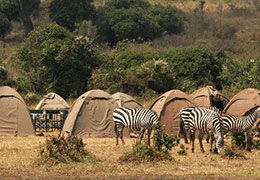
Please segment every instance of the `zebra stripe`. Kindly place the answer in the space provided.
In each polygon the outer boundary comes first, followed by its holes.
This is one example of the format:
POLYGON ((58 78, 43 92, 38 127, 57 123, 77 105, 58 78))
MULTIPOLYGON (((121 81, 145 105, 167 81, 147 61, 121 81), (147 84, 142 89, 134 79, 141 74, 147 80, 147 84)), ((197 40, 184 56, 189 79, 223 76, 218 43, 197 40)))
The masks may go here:
MULTIPOLYGON (((207 108, 191 106, 183 108, 180 112, 180 129, 179 136, 182 132, 183 133, 186 141, 186 134, 190 129, 190 134, 192 145, 192 152, 194 152, 194 146, 195 134, 196 130, 200 131, 200 134, 199 139, 200 143, 201 151, 204 152, 204 149, 202 143, 202 139, 204 134, 211 134, 211 136, 215 136, 217 140, 215 145, 219 153, 224 144, 223 131, 223 123, 220 114, 214 111, 207 108)), ((212 149, 212 145, 213 141, 211 141, 211 151, 212 149)))
POLYGON ((260 117, 260 107, 258 107, 255 111, 246 116, 238 117, 226 114, 222 115, 222 117, 224 128, 225 133, 227 133, 229 131, 235 133, 244 132, 246 141, 246 149, 249 151, 251 151, 251 144, 252 138, 250 134, 251 131, 258 117, 260 117))
POLYGON ((123 107, 121 107, 114 110, 113 115, 114 124, 116 136, 116 144, 118 144, 118 137, 120 137, 123 144, 124 144, 123 135, 123 130, 126 126, 128 128, 130 132, 140 132, 139 137, 140 135, 140 142, 141 142, 145 130, 148 129, 148 144, 150 144, 150 137, 152 125, 158 123, 159 121, 158 117, 156 113, 149 109, 134 109, 123 107))

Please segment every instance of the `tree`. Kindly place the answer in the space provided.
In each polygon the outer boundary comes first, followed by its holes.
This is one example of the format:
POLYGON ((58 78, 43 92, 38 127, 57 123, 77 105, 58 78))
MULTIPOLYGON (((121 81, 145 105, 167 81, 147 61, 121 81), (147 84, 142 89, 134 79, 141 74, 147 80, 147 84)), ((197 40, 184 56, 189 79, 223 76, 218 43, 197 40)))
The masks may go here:
POLYGON ((76 26, 76 24, 80 24, 83 20, 92 20, 95 18, 96 10, 94 6, 93 4, 92 6, 93 0, 53 0, 50 4, 48 8, 49 8, 49 15, 51 20, 56 23, 66 28, 71 31, 75 30, 76 26))
POLYGON ((34 29, 33 24, 30 17, 31 16, 33 12, 38 11, 40 6, 41 1, 39 0, 0 0, 1 5, 0 6, 0 11, 1 11, 6 15, 9 20, 20 20, 23 24, 25 34, 28 35, 28 33, 34 29))
POLYGON ((11 24, 7 17, 6 16, 6 15, 0 12, 0 38, 3 39, 5 38, 5 35, 11 31, 11 24))
POLYGON ((29 91, 41 94, 45 94, 50 91, 54 91, 60 94, 64 97, 76 97, 78 96, 87 90, 88 79, 91 75, 92 70, 96 68, 99 64, 99 61, 94 50, 94 44, 88 39, 81 37, 76 37, 64 28, 55 24, 46 24, 38 28, 30 33, 26 41, 21 45, 17 51, 17 57, 21 60, 22 64, 21 67, 23 71, 23 75, 27 77, 29 85, 25 91, 29 92, 29 91))
POLYGON ((120 41, 124 40, 124 39, 145 41, 152 40, 163 35, 164 32, 173 33, 178 33, 182 31, 184 25, 183 21, 183 17, 184 13, 176 8, 172 7, 163 7, 159 5, 155 6, 155 8, 145 0, 107 0, 105 6, 98 8, 97 13, 97 19, 96 23, 97 27, 97 38, 99 42, 108 42, 113 45, 120 41))

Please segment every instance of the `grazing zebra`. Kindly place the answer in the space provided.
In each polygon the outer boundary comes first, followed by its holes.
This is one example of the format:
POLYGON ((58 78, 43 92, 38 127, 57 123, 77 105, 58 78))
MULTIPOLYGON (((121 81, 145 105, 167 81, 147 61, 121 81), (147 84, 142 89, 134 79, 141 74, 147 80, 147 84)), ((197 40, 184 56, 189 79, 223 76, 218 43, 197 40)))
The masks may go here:
MULTIPOLYGON (((194 152, 194 146, 195 134, 196 130, 200 131, 199 139, 201 151, 205 152, 204 148, 203 147, 202 141, 204 134, 210 134, 213 140, 214 135, 216 140, 215 147, 219 153, 224 145, 223 128, 223 123, 220 114, 207 108, 201 107, 190 106, 183 108, 180 112, 180 128, 179 135, 183 134, 186 142, 186 134, 190 129, 190 140, 192 144, 192 152, 194 152)), ((213 142, 212 140, 211 143, 211 149, 210 149, 212 152, 212 146, 213 142)))
MULTIPOLYGON (((220 114, 222 114, 222 110, 221 112, 218 108, 212 106, 210 107, 204 107, 202 108, 207 108, 209 110, 214 111, 220 114)), ((186 145, 188 143, 187 136, 188 135, 184 134, 186 132, 182 131, 183 132, 179 131, 179 134, 180 132, 183 133, 186 145)), ((209 143, 210 135, 209 133, 206 139, 207 143, 209 143)), ((180 126, 183 127, 183 125, 180 126)), ((182 121, 181 123, 183 123, 182 121)), ((180 134, 178 135, 180 136, 180 134)))
POLYGON ((114 126, 116 135, 116 145, 118 145, 118 137, 120 137, 122 144, 126 144, 125 143, 123 139, 123 131, 124 127, 127 127, 131 132, 133 131, 137 131, 141 133, 139 135, 140 139, 139 143, 141 143, 145 130, 148 129, 148 143, 150 146, 150 137, 152 129, 152 125, 155 124, 159 123, 159 119, 156 113, 149 109, 133 109, 124 107, 120 107, 120 108, 115 109, 113 113, 114 126))
POLYGON ((251 151, 251 144, 253 139, 250 133, 258 117, 260 117, 260 107, 258 107, 255 111, 250 113, 246 116, 238 117, 226 114, 222 115, 223 124, 225 133, 226 133, 229 131, 234 133, 238 133, 243 132, 245 136, 246 144, 246 150, 251 151))

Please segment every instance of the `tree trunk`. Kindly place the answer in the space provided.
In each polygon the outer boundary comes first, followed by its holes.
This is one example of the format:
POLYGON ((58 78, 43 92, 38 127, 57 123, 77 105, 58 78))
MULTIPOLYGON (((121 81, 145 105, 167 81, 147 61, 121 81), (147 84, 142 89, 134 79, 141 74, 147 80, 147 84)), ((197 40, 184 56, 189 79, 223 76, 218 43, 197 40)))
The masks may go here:
POLYGON ((18 4, 20 17, 23 24, 25 35, 27 36, 29 32, 33 30, 34 29, 33 24, 30 18, 29 11, 29 9, 28 9, 30 6, 23 4, 26 3, 22 1, 24 0, 17 0, 17 2, 18 4))
POLYGON ((21 19, 23 24, 25 35, 27 36, 29 32, 33 30, 34 29, 33 24, 30 18, 30 17, 27 12, 23 12, 23 14, 21 14, 21 19))

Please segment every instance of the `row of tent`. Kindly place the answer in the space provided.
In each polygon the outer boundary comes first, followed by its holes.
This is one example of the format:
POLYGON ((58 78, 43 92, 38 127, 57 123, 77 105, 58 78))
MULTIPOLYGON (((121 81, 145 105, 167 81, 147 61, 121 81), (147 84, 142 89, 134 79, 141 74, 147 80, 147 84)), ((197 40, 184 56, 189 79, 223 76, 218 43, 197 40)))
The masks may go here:
MULTIPOLYGON (((104 91, 96 89, 87 92, 78 97, 73 106, 70 108, 64 99, 55 93, 51 93, 45 96, 36 107, 36 109, 70 109, 68 116, 65 121, 62 131, 63 134, 73 134, 81 136, 114 136, 114 131, 112 117, 114 109, 121 106, 135 108, 142 108, 142 105, 130 96, 123 93, 116 93, 111 95, 104 91)), ((245 115, 251 110, 260 105, 260 90, 252 88, 245 89, 236 94, 230 101, 226 97, 210 86, 205 87, 197 90, 190 95, 176 89, 168 91, 159 97, 155 99, 150 108, 157 113, 162 124, 165 125, 165 131, 170 134, 177 134, 179 127, 179 113, 181 108, 192 105, 209 107, 210 106, 215 106, 229 114, 237 116, 241 116, 245 115)), ((8 86, 0 87, 0 135, 17 136, 22 136, 35 135, 30 113, 23 99, 18 92, 8 86)))

